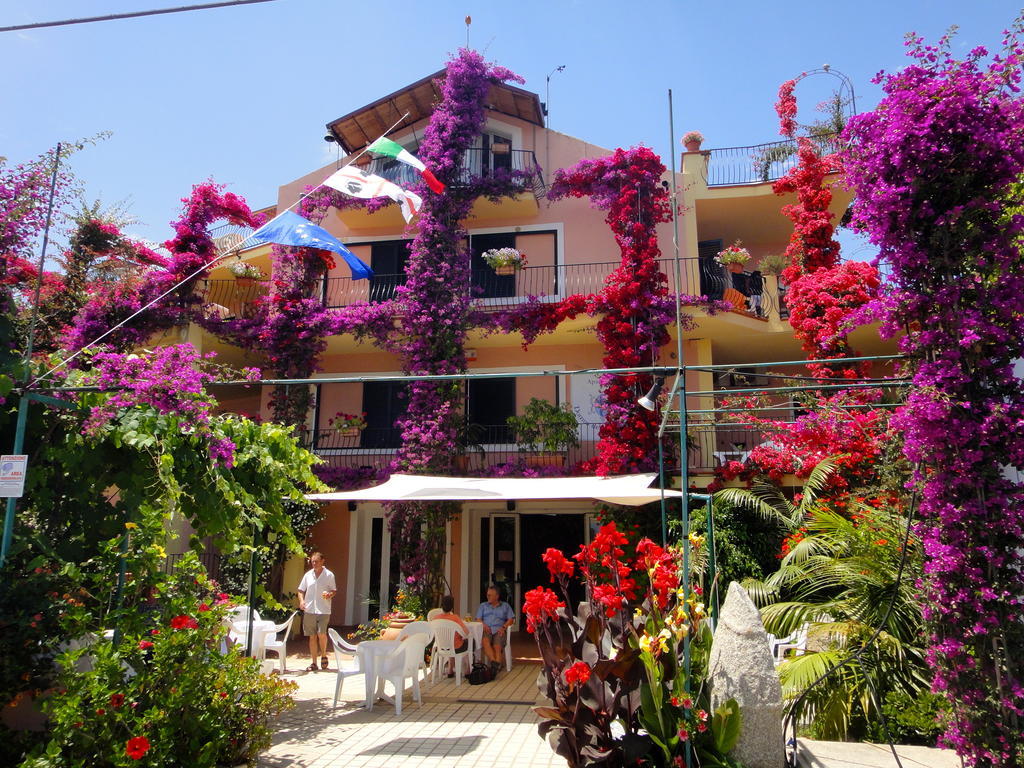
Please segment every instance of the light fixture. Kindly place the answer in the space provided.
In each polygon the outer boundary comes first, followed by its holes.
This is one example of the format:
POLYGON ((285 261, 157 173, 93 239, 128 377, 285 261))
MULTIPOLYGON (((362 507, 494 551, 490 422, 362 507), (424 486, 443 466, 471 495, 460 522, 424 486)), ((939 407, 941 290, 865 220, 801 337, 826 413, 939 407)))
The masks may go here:
POLYGON ((336 137, 332 134, 328 134, 323 137, 325 142, 331 143, 335 143, 338 141, 336 137))
POLYGON ((637 401, 640 406, 650 411, 655 411, 657 407, 657 400, 663 389, 665 381, 665 376, 660 376, 656 378, 654 383, 648 392, 641 398, 637 401))

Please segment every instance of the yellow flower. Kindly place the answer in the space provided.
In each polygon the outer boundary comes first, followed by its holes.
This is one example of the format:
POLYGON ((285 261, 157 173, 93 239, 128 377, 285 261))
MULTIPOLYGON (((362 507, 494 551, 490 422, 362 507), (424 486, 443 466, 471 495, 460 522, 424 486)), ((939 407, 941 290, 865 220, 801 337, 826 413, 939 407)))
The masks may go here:
POLYGON ((661 651, 667 653, 669 649, 668 642, 672 637, 672 633, 668 628, 661 630, 657 638, 661 651))
POLYGON ((639 643, 641 650, 647 652, 651 652, 652 648, 651 649, 653 638, 645 633, 639 638, 639 643))
POLYGON ((133 530, 138 528, 137 524, 133 522, 126 522, 124 527, 128 530, 133 530))
POLYGON ((694 608, 694 611, 697 616, 703 616, 705 612, 705 605, 702 603, 697 603, 694 608))
POLYGON ((643 616, 643 610, 639 607, 637 607, 634 612, 635 617, 639 618, 643 616))
POLYGON ((159 545, 156 545, 152 548, 155 555, 160 558, 166 558, 166 553, 165 548, 159 545))
POLYGON ((676 636, 677 640, 681 640, 687 636, 689 632, 689 627, 685 624, 680 624, 676 629, 676 636))
POLYGON ((704 545, 705 537, 694 532, 691 532, 689 536, 689 540, 692 546, 696 548, 699 548, 704 545))

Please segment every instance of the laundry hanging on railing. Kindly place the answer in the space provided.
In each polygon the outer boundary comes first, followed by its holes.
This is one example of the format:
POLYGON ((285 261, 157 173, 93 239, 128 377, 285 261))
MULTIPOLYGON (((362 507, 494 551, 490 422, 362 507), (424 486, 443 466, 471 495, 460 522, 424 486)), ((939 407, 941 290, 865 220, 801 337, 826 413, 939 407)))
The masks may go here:
POLYGON ((339 254, 349 266, 354 280, 373 278, 374 273, 371 268, 357 257, 339 240, 325 230, 292 211, 285 211, 247 237, 245 243, 270 243, 327 250, 339 254))

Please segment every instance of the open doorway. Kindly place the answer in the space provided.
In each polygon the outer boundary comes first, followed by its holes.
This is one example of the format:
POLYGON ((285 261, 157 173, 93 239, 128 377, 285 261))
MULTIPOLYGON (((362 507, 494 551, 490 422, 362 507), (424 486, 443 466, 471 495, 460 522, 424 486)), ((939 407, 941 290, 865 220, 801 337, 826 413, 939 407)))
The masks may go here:
MULTIPOLYGON (((524 593, 538 586, 552 587, 549 571, 541 558, 548 547, 561 550, 570 559, 585 541, 587 517, 581 514, 521 514, 520 518, 521 556, 521 588, 524 593)), ((575 612, 576 606, 585 597, 583 585, 576 579, 571 579, 569 584, 570 602, 569 610, 575 612)), ((520 620, 520 628, 526 628, 520 605, 515 608, 520 620)))

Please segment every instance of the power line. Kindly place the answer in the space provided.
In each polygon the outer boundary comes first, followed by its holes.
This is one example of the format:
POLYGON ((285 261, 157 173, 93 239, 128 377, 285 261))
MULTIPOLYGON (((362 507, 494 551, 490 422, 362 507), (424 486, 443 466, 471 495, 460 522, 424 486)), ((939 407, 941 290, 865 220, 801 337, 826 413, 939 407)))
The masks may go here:
POLYGON ((232 0, 224 2, 218 2, 187 6, 106 15, 18 25, 4 27, 0 27, 0 32, 4 32, 36 29, 124 19, 192 11, 270 2, 275 0, 232 0))

